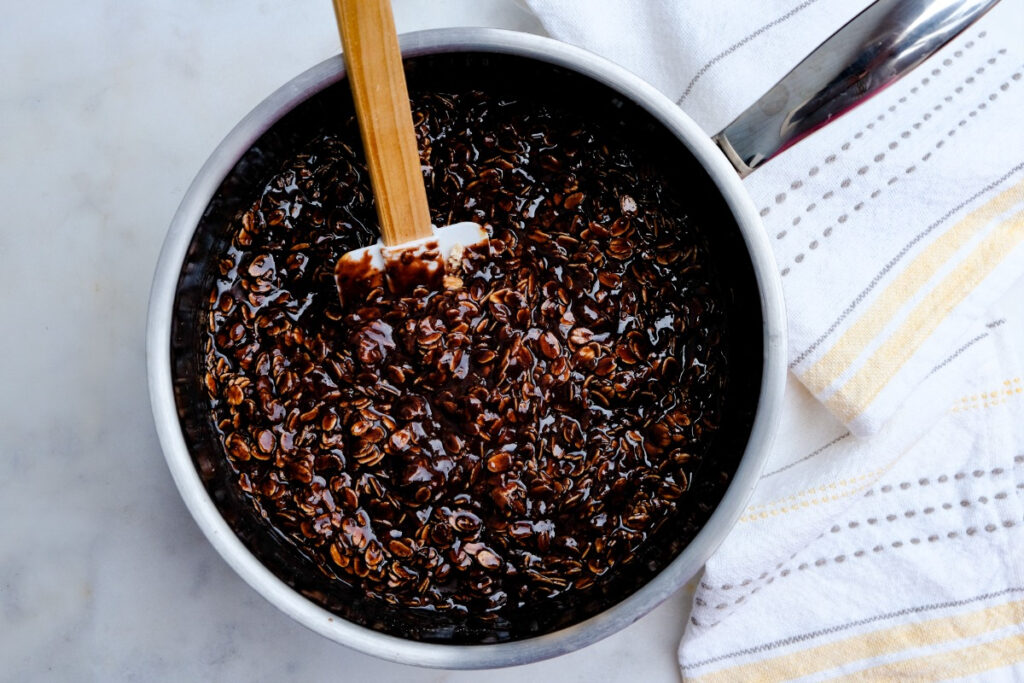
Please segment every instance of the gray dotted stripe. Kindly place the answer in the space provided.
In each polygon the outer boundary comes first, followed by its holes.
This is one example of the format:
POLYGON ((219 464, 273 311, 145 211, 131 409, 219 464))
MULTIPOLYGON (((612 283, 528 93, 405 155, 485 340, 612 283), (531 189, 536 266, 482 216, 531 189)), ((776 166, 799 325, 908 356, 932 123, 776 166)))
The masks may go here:
MULTIPOLYGON (((931 119, 932 115, 926 112, 919 120, 909 126, 915 130, 919 130, 923 124, 931 119)), ((957 86, 950 92, 957 94, 963 93, 964 85, 975 82, 974 77, 967 77, 962 84, 957 86)), ((882 151, 873 156, 873 163, 881 163, 886 157, 886 152, 882 151)), ((909 138, 913 135, 909 129, 901 132, 899 138, 904 140, 909 138)), ((893 140, 888 143, 887 148, 894 151, 899 145, 899 140, 893 140)), ((857 175, 864 175, 869 171, 869 166, 863 166, 857 170, 857 175)), ((946 103, 953 102, 953 94, 947 94, 942 98, 946 103)), ((841 189, 849 188, 850 182, 847 178, 841 185, 841 189)), ((942 109, 942 104, 935 104, 933 110, 937 111, 942 109)), ((871 198, 875 198, 882 191, 876 190, 872 193, 871 198)), ((1006 48, 997 51, 996 55, 1002 55, 1006 53, 1006 48)), ((964 119, 959 122, 958 126, 963 127, 968 122, 964 119)), ((996 62, 996 57, 988 58, 988 63, 992 64, 996 62)), ((1008 82, 999 86, 1004 90, 1009 88, 1008 82)), ((827 192, 828 197, 823 196, 823 200, 833 196, 835 192, 827 192)), ((896 181, 895 177, 889 179, 888 184, 891 185, 896 181)), ((947 136, 955 135, 956 130, 950 130, 947 136)), ((914 167, 910 167, 906 172, 911 173, 914 167)), ((926 161, 930 157, 929 153, 922 161, 926 161)), ((967 116, 976 116, 976 111, 967 116)), ((890 107, 891 112, 895 107, 890 107)), ((945 62, 951 62, 948 58, 945 62)))
MULTIPOLYGON (((926 536, 924 540, 929 543, 939 542, 943 537, 951 540, 961 537, 962 535, 973 536, 983 531, 991 533, 1001 529, 1007 529, 1012 528, 1023 522, 1024 518, 1019 519, 1000 519, 999 524, 989 523, 981 527, 971 526, 959 531, 948 531, 944 535, 934 533, 926 536)), ((875 554, 880 553, 888 549, 898 549, 910 545, 920 545, 923 539, 919 536, 913 536, 906 542, 899 540, 876 544, 870 548, 870 552, 875 554)), ((847 555, 841 554, 831 558, 819 558, 813 562, 813 566, 821 567, 830 562, 841 563, 847 559, 847 555)), ((862 549, 852 553, 852 557, 862 557, 868 554, 869 549, 862 549)), ((797 566, 797 571, 804 571, 810 568, 811 564, 805 562, 797 566)), ((787 570, 783 570, 780 576, 788 576, 787 570)), ((969 503, 963 500, 960 504, 969 503)))
POLYGON ((926 516, 934 514, 939 510, 948 510, 958 507, 962 508, 975 507, 979 505, 986 505, 993 500, 1005 500, 1009 495, 1008 491, 1000 491, 990 497, 983 495, 973 500, 963 499, 951 502, 947 501, 937 506, 925 506, 919 510, 915 509, 906 510, 899 514, 891 513, 883 516, 869 517, 861 521, 856 520, 850 521, 843 525, 835 524, 828 530, 832 534, 841 533, 844 529, 855 530, 862 527, 871 527, 876 526, 883 522, 893 523, 905 519, 912 519, 919 515, 926 516))
MULTIPOLYGON (((699 587, 712 591, 720 590, 723 591, 730 591, 738 587, 743 589, 756 581, 763 580, 770 576, 770 572, 766 571, 760 574, 757 578, 747 578, 735 584, 725 583, 718 587, 717 589, 703 581, 699 583, 699 587)), ((787 559, 777 563, 774 568, 776 572, 782 569, 786 563, 790 562, 795 558, 799 551, 794 551, 787 559)), ((825 536, 824 531, 815 537, 811 542, 812 544, 825 536)), ((755 587, 754 592, 758 589, 755 587)))
MULTIPOLYGON (((831 557, 820 557, 811 562, 800 562, 795 568, 785 567, 780 569, 763 584, 730 601, 716 603, 713 609, 720 611, 739 604, 758 592, 761 588, 774 582, 775 578, 786 578, 795 572, 802 572, 815 568, 823 567, 829 564, 843 564, 849 559, 858 559, 871 555, 876 555, 889 550, 898 550, 905 547, 936 543, 945 540, 955 540, 960 538, 977 536, 983 532, 991 534, 995 532, 1014 528, 1024 522, 1024 517, 1016 519, 1003 519, 988 523, 983 526, 973 525, 962 529, 939 533, 923 534, 912 536, 905 541, 899 539, 875 544, 869 548, 862 548, 851 552, 841 553, 831 557)), ((711 609, 704 598, 695 598, 696 611, 711 609)))
MULTIPOLYGON (((830 225, 821 232, 822 237, 827 238, 833 233, 835 226, 830 225)), ((851 215, 847 213, 837 217, 836 221, 839 225, 846 223, 851 215)), ((864 207, 866 202, 860 201, 852 207, 852 212, 860 212, 864 207)), ((869 196, 869 200, 877 199, 883 192, 879 189, 874 189, 869 196)), ((815 250, 820 244, 816 237, 807 246, 807 250, 815 250)), ((904 175, 910 175, 917 170, 917 165, 912 165, 903 170, 904 175)), ((795 263, 802 263, 805 258, 805 252, 800 252, 793 259, 795 263)), ((892 176, 887 180, 886 185, 891 186, 898 182, 899 176, 892 176)), ((788 275, 792 268, 788 266, 779 271, 782 276, 788 275)), ((776 239, 783 239, 788 232, 784 230, 776 235, 776 239)), ((922 157, 922 162, 926 162, 933 156, 929 153, 922 157)), ((848 187, 850 181, 848 179, 843 181, 842 188, 848 187)), ((941 148, 943 141, 939 140, 936 148, 941 148)), ((799 224, 799 218, 794 220, 794 225, 799 224)))
MULTIPOLYGON (((988 108, 988 103, 982 100, 975 108, 968 112, 965 118, 959 121, 956 128, 951 128, 946 134, 946 138, 951 138, 955 136, 958 128, 966 126, 969 119, 976 118, 980 112, 988 108)), ((997 90, 1005 92, 1010 88, 1012 81, 1019 81, 1023 74, 1019 71, 1011 75, 1010 79, 1000 84, 997 90)), ((946 144, 946 139, 939 139, 934 146, 935 150, 941 149, 946 144)), ((994 91, 987 96, 988 102, 993 102, 998 99, 998 92, 994 91)), ((922 161, 926 161, 932 156, 932 152, 928 152, 922 157, 922 161)))
POLYGON ((756 38, 764 34, 776 26, 780 25, 811 5, 815 4, 819 0, 806 0, 774 20, 764 25, 718 54, 713 57, 697 71, 675 103, 680 106, 690 94, 696 84, 712 67, 756 38))
MULTIPOLYGON (((843 310, 829 328, 824 332, 792 361, 788 367, 793 370, 836 331, 843 322, 867 297, 870 293, 895 266, 898 262, 904 258, 916 244, 967 206, 997 188, 1024 168, 1024 163, 1019 163, 1000 177, 979 190, 958 204, 937 220, 916 235, 895 254, 848 306, 843 310)), ((789 271, 787 266, 783 274, 789 271)))
MULTIPOLYGON (((880 494, 886 494, 898 490, 906 490, 914 486, 923 487, 930 485, 933 481, 940 484, 972 478, 981 478, 986 476, 995 477, 1006 473, 1006 467, 996 467, 988 470, 978 469, 969 472, 965 471, 959 471, 952 475, 944 474, 933 477, 921 477, 916 482, 910 481, 904 481, 894 485, 883 485, 877 489, 873 488, 869 489, 864 493, 864 497, 869 497, 880 494)), ((1024 455, 1016 455, 1013 459, 1013 468, 1024 464, 1024 455)))
MULTIPOLYGON (((852 181, 849 177, 840 182, 839 190, 843 190, 851 186, 852 181)), ((930 119, 932 115, 925 113, 920 121, 914 123, 912 127, 916 129, 920 127, 921 123, 930 119)), ((819 245, 818 239, 812 239, 807 246, 807 250, 815 250, 819 245)), ((877 188, 869 194, 869 199, 875 199, 882 195, 882 190, 877 188)), ((835 190, 830 190, 823 194, 821 200, 827 200, 835 195, 835 190)), ((869 166, 862 166, 857 171, 857 175, 866 175, 869 170, 869 166)), ((891 186, 898 182, 898 176, 892 176, 887 180, 886 185, 891 186)), ((881 152, 874 157, 874 162, 878 163, 885 159, 885 153, 881 152)), ((849 219, 849 214, 842 214, 837 219, 838 223, 844 223, 849 219)), ((793 260, 797 263, 802 263, 804 259, 804 253, 800 252, 793 260)), ((779 272, 783 277, 791 272, 791 266, 786 266, 779 272)), ((903 170, 907 176, 916 170, 916 166, 912 165, 903 170)), ((939 139, 935 145, 935 150, 941 149, 945 143, 945 139, 939 139)), ((834 226, 829 226, 823 233, 823 237, 831 236, 834 226)), ((921 162, 926 162, 932 158, 932 152, 928 152, 921 158, 921 162)), ((783 230, 776 235, 776 239, 781 240, 787 236, 787 231, 783 230)), ((853 207, 853 211, 859 211, 864 207, 864 202, 860 202, 853 207)), ((893 141, 888 144, 889 149, 895 149, 898 145, 898 141, 893 141)), ((901 138, 910 138, 910 131, 902 131, 901 138)), ((971 111, 967 116, 971 118, 977 115, 978 109, 971 111)), ((776 197, 776 202, 780 203, 785 197, 784 193, 776 197)), ((963 127, 968 123, 966 118, 960 121, 958 126, 963 127)), ((947 132, 947 137, 952 137, 957 132, 953 129, 947 132)), ((765 208, 761 212, 762 217, 767 215, 769 209, 765 208)), ((794 226, 800 222, 800 216, 793 219, 794 226)), ((807 212, 816 208, 816 204, 812 204, 808 207, 807 212)), ((1010 83, 1006 82, 999 86, 1008 88, 1010 83)), ((986 106, 983 102, 979 107, 983 110, 986 106)), ((999 54, 1005 53, 1005 49, 1000 49, 999 54)), ((1013 80, 1019 80, 1020 73, 1016 73, 1017 78, 1013 80)), ((946 100, 951 101, 952 97, 947 95, 946 100)), ((941 108, 940 104, 935 108, 941 108)), ((959 86, 958 91, 963 89, 959 86)))
MULTIPOLYGON (((792 259, 797 265, 805 260, 805 252, 800 252, 792 259)), ((904 175, 910 175, 917 170, 917 165, 912 165, 903 170, 904 175)), ((790 273, 793 266, 789 265, 780 270, 780 275, 784 277, 790 273)), ((838 224, 844 223, 849 219, 849 214, 842 214, 837 219, 838 224)), ((899 176, 891 176, 886 184, 890 186, 898 182, 899 176)), ((938 140, 935 144, 935 150, 941 149, 945 143, 945 138, 938 140)), ((815 239, 807 246, 807 250, 815 250, 819 242, 815 239)), ((921 162, 928 162, 932 157, 932 153, 928 152, 921 158, 921 162)), ((853 211, 859 211, 864 207, 864 202, 859 202, 853 206, 853 211)), ((823 231, 823 237, 828 237, 832 232, 833 225, 823 231)), ((882 193, 879 189, 870 194, 870 199, 875 199, 882 193)), ((946 139, 955 136, 956 129, 952 129, 946 133, 946 139)), ((845 189, 851 183, 848 177, 841 184, 841 188, 845 189)), ((868 171, 866 166, 858 170, 858 174, 862 175, 868 171)), ((978 105, 978 110, 986 109, 987 105, 983 102, 978 105)), ((967 120, 963 119, 959 125, 966 125, 967 120)), ((988 97, 995 99, 995 92, 988 97)), ((1009 89, 1009 81, 1000 85, 1006 85, 1009 89)), ((786 236, 783 231, 782 236, 786 236)))
MULTIPOLYGON (((878 491, 884 494, 898 490, 905 491, 915 486, 922 487, 929 486, 934 482, 942 484, 952 481, 960 481, 970 477, 978 479, 987 475, 993 477, 1008 473, 1006 467, 997 467, 986 470, 978 469, 969 472, 963 471, 957 472, 952 475, 943 474, 936 477, 921 477, 916 482, 903 481, 895 485, 883 485, 878 491)), ((699 587, 712 591, 730 591, 737 587, 745 587, 769 576, 769 572, 764 572, 757 577, 745 579, 735 584, 725 583, 716 588, 703 581, 699 582, 699 587)), ((1024 465, 1024 453, 1013 457, 1013 467, 1024 465)), ((812 456, 848 436, 848 432, 811 454, 812 456)), ((798 552, 794 552, 788 560, 778 563, 774 569, 779 570, 785 563, 794 559, 798 552)), ((1004 491, 993 495, 994 499, 1000 500, 1008 497, 1004 491)), ((861 522, 853 521, 848 523, 848 528, 857 528, 861 522)), ((977 502, 984 504, 988 502, 988 498, 982 495, 977 502)), ((1024 483, 1017 483, 1014 488, 1024 491, 1024 483)), ((825 531, 813 539, 812 543, 824 537, 825 531)), ((877 518, 869 518, 868 525, 877 523, 877 518), (874 523, 869 519, 875 519, 874 523)), ((869 489, 865 496, 875 495, 874 489, 869 489)), ((829 533, 837 533, 837 527, 831 527, 829 533)), ((926 507, 922 514, 932 514, 934 509, 928 512, 926 507)), ((918 511, 910 511, 909 518, 916 515, 918 511)), ((949 507, 942 505, 943 509, 949 509, 953 506, 950 502, 949 507)), ((896 516, 890 521, 894 521, 896 516)))
MULTIPOLYGON (((871 122, 853 135, 853 139, 861 139, 866 130, 874 129, 875 123, 885 120, 885 113, 877 116, 875 122, 871 122)), ((831 153, 823 159, 822 164, 829 165, 835 162, 838 157, 838 153, 831 153)), ((815 165, 807 171, 807 177, 815 177, 820 171, 819 166, 815 165)), ((803 180, 797 179, 790 182, 790 188, 795 190, 802 186, 803 180)), ((780 204, 784 202, 787 194, 781 193, 775 197, 775 204, 780 204)), ((850 141, 846 141, 840 147, 840 152, 849 150, 852 145, 850 141)), ((771 210, 771 206, 765 206, 760 211, 760 216, 766 216, 771 210)), ((888 144, 888 149, 892 150, 898 147, 898 141, 893 141, 888 144)), ((876 163, 884 159, 885 153, 880 153, 874 157, 876 163)), ((898 99, 898 104, 904 104, 908 101, 908 96, 903 96, 898 99)), ((921 89, 915 86, 909 92, 915 96, 921 89)), ((910 137, 909 131, 903 131, 900 136, 905 139, 910 137)), ((931 118, 931 114, 925 113, 921 121, 926 121, 931 118)), ((930 83, 930 79, 926 78, 922 80, 922 85, 926 86, 930 83)), ((888 112, 894 112, 898 105, 892 105, 888 108, 888 112)), ((957 58, 962 56, 963 52, 959 50, 954 53, 957 58)), ((964 83, 974 82, 974 77, 969 77, 964 83)), ((946 95, 944 99, 948 102, 952 100, 952 96, 946 95)), ((953 91, 958 93, 963 90, 962 85, 953 91)), ((942 72, 937 69, 932 71, 934 76, 942 72)), ((944 63, 948 62, 947 66, 952 65, 952 60, 946 59, 944 63)), ((912 127, 919 128, 921 124, 920 120, 912 127)), ((1002 49, 996 54, 1004 54, 1006 50, 1002 49)), ((990 63, 994 63, 995 58, 990 58, 990 63)), ((941 105, 937 105, 936 110, 941 109, 941 105)), ((968 43, 973 47, 973 40, 968 43)), ((830 191, 829 196, 833 195, 830 191)))
MULTIPOLYGON (((828 564, 843 564, 849 559, 856 559, 908 547, 974 537, 987 533, 1014 528, 1024 521, 1023 517, 1018 519, 999 519, 998 523, 990 522, 982 526, 974 525, 961 529, 926 535, 913 536, 905 541, 898 540, 875 544, 869 548, 861 548, 852 552, 841 553, 832 557, 820 557, 811 562, 802 562, 794 569, 787 566, 780 569, 762 585, 729 601, 715 603, 714 610, 719 611, 738 605, 754 595, 763 588, 772 584, 777 579, 784 579, 795 571, 799 572, 822 567, 828 564)), ((712 609, 707 600, 696 596, 693 601, 697 613, 712 609)), ((691 615, 691 620, 694 626, 700 626, 699 622, 691 615)))

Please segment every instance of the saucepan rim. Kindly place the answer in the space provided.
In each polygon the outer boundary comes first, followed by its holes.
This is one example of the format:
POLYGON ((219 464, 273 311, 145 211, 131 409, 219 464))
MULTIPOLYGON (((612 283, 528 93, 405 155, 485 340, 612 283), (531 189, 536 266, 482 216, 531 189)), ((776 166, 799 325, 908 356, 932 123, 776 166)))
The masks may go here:
POLYGON ((759 291, 763 324, 763 361, 760 393, 750 436, 733 479, 709 521, 675 559, 632 595, 580 623, 544 635, 497 644, 454 645, 407 640, 357 625, 317 605, 279 579, 251 553, 224 520, 207 491, 192 460, 179 419, 173 387, 171 347, 172 320, 178 281, 194 232, 223 179, 257 139, 296 106, 345 76, 341 55, 323 61, 283 85, 245 116, 214 150, 189 187, 171 223, 157 265, 150 298, 147 334, 147 356, 150 397, 158 435, 169 469, 184 502, 205 536, 223 558, 247 583, 283 612, 324 637, 369 654, 401 663, 442 668, 483 668, 524 664, 574 651, 620 630, 652 610, 696 574, 737 521, 761 473, 778 427, 786 372, 785 314, 781 285, 774 258, 759 217, 736 172, 710 138, 670 100, 634 74, 580 48, 538 35, 488 28, 448 28, 409 33, 399 37, 404 56, 457 52, 484 52, 516 55, 567 68, 602 83, 640 105, 679 139, 711 177, 733 215, 747 249, 759 291))

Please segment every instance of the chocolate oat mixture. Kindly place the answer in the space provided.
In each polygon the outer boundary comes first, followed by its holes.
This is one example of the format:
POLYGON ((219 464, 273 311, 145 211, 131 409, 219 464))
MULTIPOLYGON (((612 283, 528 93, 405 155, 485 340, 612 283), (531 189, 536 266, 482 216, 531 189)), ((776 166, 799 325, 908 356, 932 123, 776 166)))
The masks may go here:
POLYGON ((226 456, 251 504, 327 574, 394 605, 476 613, 517 610, 554 595, 591 590, 641 554, 646 540, 687 503, 688 488, 719 422, 725 376, 721 297, 697 230, 689 225, 679 196, 640 154, 596 123, 530 102, 498 99, 473 91, 414 96, 413 111, 435 225, 473 220, 488 226, 490 245, 465 252, 439 291, 420 288, 402 297, 381 289, 339 298, 332 273, 339 255, 377 240, 376 215, 356 137, 327 135, 314 140, 275 174, 233 225, 231 246, 219 257, 220 276, 209 298, 205 383, 226 456))

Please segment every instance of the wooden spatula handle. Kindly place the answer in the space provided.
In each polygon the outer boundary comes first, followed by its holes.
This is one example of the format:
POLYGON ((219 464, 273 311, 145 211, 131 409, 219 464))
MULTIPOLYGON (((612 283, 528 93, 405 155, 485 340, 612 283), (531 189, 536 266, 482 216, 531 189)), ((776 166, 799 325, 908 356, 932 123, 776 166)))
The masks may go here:
POLYGON ((405 79, 390 0, 333 0, 343 46, 343 53, 360 127, 384 243, 391 246, 432 235, 431 223, 405 79))

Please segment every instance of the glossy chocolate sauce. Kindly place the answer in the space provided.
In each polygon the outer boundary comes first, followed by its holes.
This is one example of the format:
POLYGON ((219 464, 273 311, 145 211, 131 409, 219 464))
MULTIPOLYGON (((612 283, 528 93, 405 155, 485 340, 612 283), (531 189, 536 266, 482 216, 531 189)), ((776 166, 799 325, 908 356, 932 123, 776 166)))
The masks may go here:
POLYGON ((707 503, 691 499, 692 484, 720 420, 726 381, 723 298, 702 237, 681 203, 685 198, 648 157, 598 122, 556 107, 469 91, 415 95, 413 108, 434 224, 475 221, 488 227, 490 245, 466 250, 451 263, 443 282, 397 289, 381 285, 337 291, 333 271, 340 255, 378 239, 371 194, 356 139, 333 133, 317 137, 280 167, 231 226, 231 243, 218 257, 219 277, 209 295, 204 380, 218 434, 240 495, 327 578, 391 605, 456 614, 495 615, 507 624, 550 599, 596 591, 649 551, 649 541, 669 519, 708 513, 707 503))

